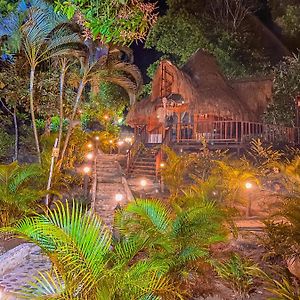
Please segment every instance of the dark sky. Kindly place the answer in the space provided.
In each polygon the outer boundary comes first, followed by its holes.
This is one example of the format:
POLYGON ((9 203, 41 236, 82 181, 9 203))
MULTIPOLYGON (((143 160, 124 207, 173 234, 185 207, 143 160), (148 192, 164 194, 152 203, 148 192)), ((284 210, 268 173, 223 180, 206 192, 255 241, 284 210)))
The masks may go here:
MULTIPOLYGON (((157 60, 160 56, 160 54, 154 50, 150 49, 145 49, 144 47, 144 43, 138 42, 140 43, 135 43, 130 47, 132 48, 134 52, 134 56, 135 64, 139 67, 142 72, 145 83, 146 82, 150 81, 146 74, 146 70, 148 66, 157 60)), ((165 0, 160 0, 158 1, 154 0, 150 0, 150 2, 156 2, 157 4, 158 9, 157 10, 160 16, 164 14, 166 14, 165 13, 167 9, 167 5, 165 0)))

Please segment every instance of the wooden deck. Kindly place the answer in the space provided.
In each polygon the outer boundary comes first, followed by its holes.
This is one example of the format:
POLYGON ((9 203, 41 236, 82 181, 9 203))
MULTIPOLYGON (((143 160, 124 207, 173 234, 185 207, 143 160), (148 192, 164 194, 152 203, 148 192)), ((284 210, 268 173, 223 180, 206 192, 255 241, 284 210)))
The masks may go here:
POLYGON ((147 143, 161 144, 166 138, 166 135, 170 135, 167 138, 171 143, 192 143, 205 141, 210 144, 221 145, 235 144, 236 145, 248 144, 253 139, 261 139, 263 142, 275 144, 298 145, 300 144, 300 128, 279 126, 253 122, 235 121, 200 121, 202 122, 185 124, 183 123, 174 125, 165 133, 161 128, 150 132, 146 132, 145 141, 147 143))

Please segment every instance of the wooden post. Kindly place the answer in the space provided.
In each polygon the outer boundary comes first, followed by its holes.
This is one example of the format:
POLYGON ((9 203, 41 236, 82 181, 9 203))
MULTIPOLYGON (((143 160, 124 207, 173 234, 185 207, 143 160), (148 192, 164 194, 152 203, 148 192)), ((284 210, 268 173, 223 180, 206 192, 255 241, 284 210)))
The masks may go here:
POLYGON ((176 136, 177 140, 177 144, 180 140, 181 130, 181 112, 178 112, 177 115, 178 120, 177 125, 177 138, 176 136))
MULTIPOLYGON (((47 186, 47 191, 49 191, 51 187, 52 178, 53 176, 53 172, 55 160, 58 156, 59 155, 59 151, 57 147, 58 145, 58 138, 56 138, 53 149, 52 154, 50 168, 48 181, 47 186)), ((46 196, 45 203, 47 207, 49 204, 49 194, 47 194, 46 196)))
POLYGON ((193 121, 193 137, 196 141, 197 139, 197 129, 198 115, 196 114, 194 114, 193 121))

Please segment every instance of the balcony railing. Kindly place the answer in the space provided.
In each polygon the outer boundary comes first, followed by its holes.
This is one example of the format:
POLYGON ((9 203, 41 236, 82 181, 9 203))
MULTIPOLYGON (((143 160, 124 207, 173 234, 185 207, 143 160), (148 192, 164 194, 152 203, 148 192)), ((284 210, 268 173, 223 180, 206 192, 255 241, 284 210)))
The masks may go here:
MULTIPOLYGON (((205 139, 207 143, 222 144, 242 144, 247 143, 253 139, 260 138, 262 141, 270 143, 300 145, 300 130, 299 128, 265 124, 256 122, 234 121, 202 121, 195 123, 182 123, 173 125, 169 133, 171 142, 187 142, 191 141, 200 142, 205 139)), ((145 139, 145 143, 155 143, 160 144, 164 140, 160 129, 146 134, 145 139)))

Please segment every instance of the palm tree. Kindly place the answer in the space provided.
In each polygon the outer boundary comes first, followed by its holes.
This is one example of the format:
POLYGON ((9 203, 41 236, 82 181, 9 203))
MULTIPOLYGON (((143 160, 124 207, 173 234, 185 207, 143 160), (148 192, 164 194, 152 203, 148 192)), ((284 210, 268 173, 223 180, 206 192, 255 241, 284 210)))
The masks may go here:
POLYGON ((19 218, 24 216, 25 214, 33 211, 33 207, 35 202, 45 195, 46 192, 30 187, 29 183, 32 178, 37 178, 42 172, 36 165, 20 166, 16 161, 8 165, 0 165, 0 222, 1 226, 8 226, 19 218))
POLYGON ((65 139, 63 148, 61 152, 58 168, 60 169, 63 161, 72 131, 72 123, 76 116, 84 89, 88 82, 92 82, 109 81, 122 87, 127 91, 132 102, 134 102, 135 97, 142 85, 142 78, 139 69, 133 64, 122 62, 119 60, 114 59, 114 56, 110 54, 108 46, 104 45, 100 42, 94 42, 90 40, 85 42, 85 57, 81 57, 81 68, 80 72, 81 74, 76 97, 74 102, 73 109, 70 119, 70 125, 65 139))
POLYGON ((81 39, 79 35, 73 31, 71 27, 66 22, 66 17, 56 14, 51 6, 42 2, 38 2, 40 6, 32 6, 28 11, 28 18, 21 28, 22 40, 22 48, 30 66, 30 82, 29 86, 30 108, 33 130, 36 144, 36 148, 39 162, 41 163, 41 155, 37 129, 35 120, 34 99, 34 84, 36 67, 44 61, 56 56, 64 55, 76 46, 81 43, 81 39))
POLYGON ((47 253, 53 264, 53 269, 51 273, 42 274, 37 283, 28 292, 28 299, 65 299, 112 300, 135 299, 147 300, 172 299, 183 299, 174 286, 163 273, 162 266, 155 261, 145 257, 141 259, 137 257, 144 242, 139 236, 118 242, 113 240, 111 232, 96 215, 89 213, 79 205, 73 202, 73 206, 70 210, 68 203, 65 208, 61 203, 57 203, 54 211, 47 209, 46 213, 22 220, 13 228, 6 229, 6 231, 12 232, 37 244, 47 253))
POLYGON ((165 273, 174 278, 180 278, 180 276, 188 267, 188 262, 194 262, 200 259, 207 258, 209 246, 225 239, 224 221, 225 219, 223 213, 214 202, 208 200, 204 200, 195 195, 185 202, 184 206, 176 205, 172 208, 167 206, 158 200, 148 200, 138 199, 134 202, 129 203, 124 209, 116 213, 115 224, 121 235, 121 239, 130 240, 136 236, 140 236, 144 241, 141 250, 145 253, 152 259, 161 265, 165 273))

